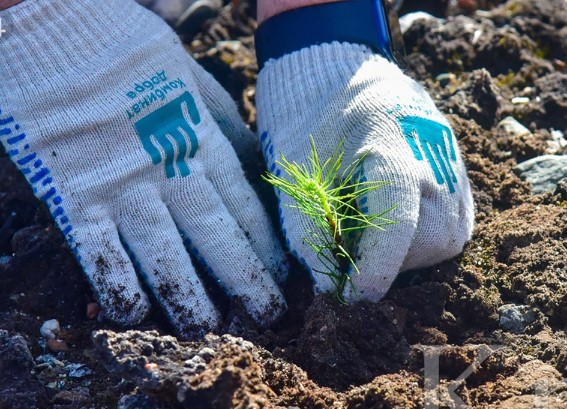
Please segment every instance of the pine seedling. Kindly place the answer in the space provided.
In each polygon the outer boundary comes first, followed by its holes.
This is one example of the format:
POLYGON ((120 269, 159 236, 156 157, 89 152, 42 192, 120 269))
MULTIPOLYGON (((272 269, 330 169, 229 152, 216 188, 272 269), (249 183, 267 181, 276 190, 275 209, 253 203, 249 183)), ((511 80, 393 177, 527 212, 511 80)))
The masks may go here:
POLYGON ((282 192, 290 196, 296 203, 290 206, 305 214, 313 220, 316 229, 307 232, 308 237, 304 237, 305 242, 314 250, 325 269, 313 271, 328 276, 334 284, 336 297, 342 303, 346 303, 342 294, 348 282, 357 294, 349 270, 358 274, 359 270, 355 262, 354 251, 363 231, 369 227, 384 230, 384 226, 395 222, 383 216, 395 208, 391 207, 378 214, 363 214, 357 207, 356 203, 370 192, 388 185, 390 182, 378 181, 363 181, 362 174, 363 156, 348 166, 341 172, 344 154, 341 143, 331 157, 322 164, 312 138, 309 164, 298 164, 290 162, 283 155, 277 163, 289 178, 280 177, 268 172, 263 178, 282 192))

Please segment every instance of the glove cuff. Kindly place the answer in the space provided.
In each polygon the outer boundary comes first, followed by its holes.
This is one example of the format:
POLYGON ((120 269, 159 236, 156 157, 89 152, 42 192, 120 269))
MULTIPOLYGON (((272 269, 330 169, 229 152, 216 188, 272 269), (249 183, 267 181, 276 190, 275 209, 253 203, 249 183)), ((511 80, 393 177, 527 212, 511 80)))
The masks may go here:
POLYGON ((257 59, 260 71, 268 59, 275 59, 310 46, 331 43, 335 41, 356 44, 364 44, 388 59, 394 61, 392 38, 389 28, 387 13, 383 0, 352 0, 326 3, 302 7, 273 16, 261 24, 256 31, 255 39, 257 59), (325 24, 317 24, 321 21, 325 24))
POLYGON ((0 42, 0 76, 6 85, 25 85, 48 80, 53 76, 61 75, 74 76, 79 72, 83 75, 92 75, 93 70, 108 63, 139 47, 147 33, 157 35, 172 31, 162 20, 131 0, 107 0, 103 2, 92 0, 28 0, 0 12, 3 27, 6 31, 0 42), (20 84, 10 84, 15 80, 20 84))

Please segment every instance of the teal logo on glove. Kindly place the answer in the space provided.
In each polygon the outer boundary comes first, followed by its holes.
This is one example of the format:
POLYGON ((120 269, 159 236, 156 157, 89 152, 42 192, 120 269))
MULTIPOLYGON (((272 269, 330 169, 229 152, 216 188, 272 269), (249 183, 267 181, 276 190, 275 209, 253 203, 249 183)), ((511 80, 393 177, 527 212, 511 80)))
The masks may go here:
POLYGON ((436 180, 440 184, 447 183, 450 193, 455 192, 454 184, 458 182, 452 167, 452 162, 456 161, 456 153, 453 142, 452 132, 450 128, 435 121, 413 116, 400 117, 398 120, 405 137, 413 152, 416 159, 422 161, 426 157, 435 175, 436 180))
POLYGON ((165 163, 166 178, 172 178, 176 176, 176 170, 182 178, 188 176, 190 172, 186 159, 193 158, 198 148, 198 141, 193 127, 202 122, 194 99, 189 92, 185 92, 179 97, 136 122, 135 126, 143 146, 152 159, 153 164, 165 163))

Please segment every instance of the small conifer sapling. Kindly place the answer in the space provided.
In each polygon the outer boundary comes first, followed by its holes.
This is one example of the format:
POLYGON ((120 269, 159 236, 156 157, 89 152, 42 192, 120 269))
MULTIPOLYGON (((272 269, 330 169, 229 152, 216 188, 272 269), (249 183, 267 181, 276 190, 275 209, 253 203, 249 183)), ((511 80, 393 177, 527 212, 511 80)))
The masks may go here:
POLYGON ((364 230, 370 228, 385 230, 385 226, 396 222, 383 217, 397 206, 393 206, 377 214, 365 214, 358 209, 357 202, 363 198, 370 192, 384 187, 391 183, 384 181, 366 181, 363 176, 364 155, 342 170, 344 154, 341 143, 332 156, 322 164, 314 142, 311 137, 311 151, 308 164, 298 164, 287 160, 283 155, 277 163, 288 177, 277 176, 271 172, 262 177, 282 192, 292 198, 295 204, 289 206, 306 215, 314 222, 314 229, 309 231, 304 239, 317 255, 325 269, 313 271, 328 276, 334 284, 336 297, 342 303, 346 303, 343 294, 348 282, 357 293, 351 279, 351 272, 360 273, 355 261, 354 251, 364 230))

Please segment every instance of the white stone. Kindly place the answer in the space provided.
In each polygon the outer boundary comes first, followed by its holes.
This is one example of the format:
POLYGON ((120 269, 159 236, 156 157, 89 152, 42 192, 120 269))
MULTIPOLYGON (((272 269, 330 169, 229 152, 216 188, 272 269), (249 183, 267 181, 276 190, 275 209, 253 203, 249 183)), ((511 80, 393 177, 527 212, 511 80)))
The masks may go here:
POLYGON ((40 329, 40 334, 45 338, 49 340, 56 339, 57 335, 60 331, 60 326, 59 322, 55 319, 50 319, 52 320, 45 321, 42 325, 40 329))
POLYGON ((423 19, 430 20, 435 20, 441 22, 445 21, 436 17, 428 13, 420 11, 409 13, 404 15, 399 18, 399 23, 402 34, 406 33, 415 21, 423 19))
POLYGON ((532 135, 532 132, 527 128, 516 120, 516 119, 511 116, 508 116, 498 123, 497 127, 503 129, 507 133, 515 136, 532 135))

